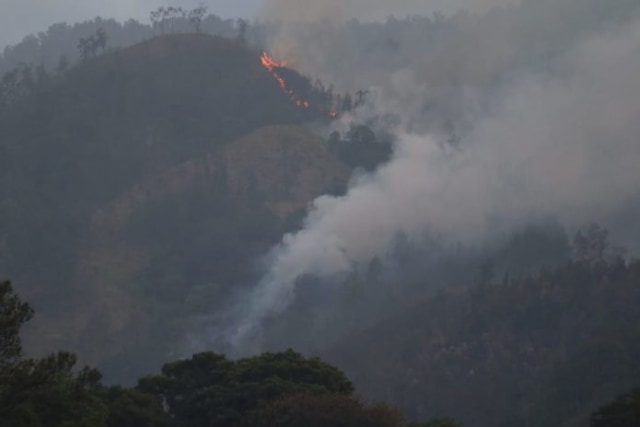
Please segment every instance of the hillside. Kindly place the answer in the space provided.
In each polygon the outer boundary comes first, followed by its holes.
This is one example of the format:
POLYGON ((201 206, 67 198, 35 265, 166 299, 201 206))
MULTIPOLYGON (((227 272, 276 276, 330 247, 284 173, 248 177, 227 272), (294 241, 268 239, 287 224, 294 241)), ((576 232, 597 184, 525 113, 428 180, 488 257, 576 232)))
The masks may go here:
POLYGON ((382 399, 396 403, 411 417, 453 414, 465 425, 477 427, 529 425, 534 426, 586 426, 589 415, 601 405, 630 389, 640 382, 640 314, 637 309, 640 299, 640 261, 626 263, 620 258, 606 263, 600 260, 594 263, 572 262, 561 267, 518 278, 505 277, 472 287, 465 291, 442 291, 435 297, 418 300, 405 310, 334 346, 324 355, 347 372, 359 390, 372 399, 382 399))
POLYGON ((148 370, 150 358, 160 364, 171 351, 184 347, 188 323, 222 303, 235 287, 249 284, 254 278, 251 265, 285 232, 297 224, 308 203, 314 196, 342 188, 348 177, 348 169, 332 157, 323 141, 299 128, 291 127, 267 127, 202 156, 185 162, 161 174, 149 176, 94 212, 79 244, 79 253, 70 283, 75 304, 36 323, 30 342, 32 348, 51 346, 74 349, 94 364, 105 367, 106 372, 125 380, 148 370))
MULTIPOLYGON (((593 47, 596 60, 578 61, 568 34, 530 51, 541 40, 526 34, 510 40, 528 16, 515 6, 490 15, 420 18, 363 25, 352 22, 338 35, 359 34, 349 44, 306 49, 325 38, 290 38, 332 71, 320 76, 342 76, 374 89, 356 91, 354 97, 303 76, 270 54, 252 49, 240 21, 233 40, 201 34, 165 34, 124 49, 103 49, 51 72, 44 67, 22 66, 0 80, 0 296, 6 300, 8 342, 20 348, 19 328, 32 314, 27 305, 16 322, 11 278, 19 294, 32 303, 38 316, 21 329, 27 354, 8 354, 17 368, 16 387, 36 390, 25 400, 0 381, 0 398, 39 402, 40 383, 24 380, 41 374, 31 360, 63 348, 104 373, 104 383, 128 386, 143 375, 162 372, 158 377, 142 379, 137 389, 111 389, 108 401, 133 416, 160 416, 159 427, 192 425, 171 412, 184 403, 184 390, 194 391, 188 410, 203 411, 200 425, 246 404, 247 395, 275 397, 296 371, 272 356, 282 354, 296 364, 300 358, 290 349, 331 362, 349 375, 365 405, 380 400, 397 406, 412 421, 451 416, 472 427, 584 427, 598 407, 640 384, 640 261, 630 258, 595 220, 633 240, 637 200, 637 99, 623 76, 603 68, 610 53, 619 70, 640 70, 640 62, 627 63, 640 38, 635 30, 621 50, 607 43, 593 47), (503 82, 528 62, 546 70, 539 82, 503 82), (232 365, 253 366, 238 358, 264 351, 269 364, 247 369, 245 385, 232 365), (513 49, 494 56, 495 40, 514 41, 513 49), (348 47, 343 56, 323 56, 327 47, 348 47), (478 50, 470 48, 486 29, 491 35, 478 50), (548 87, 547 78, 556 75, 568 82, 548 87), (172 385, 174 369, 188 375, 172 385), (218 381, 222 371, 229 381, 224 389, 218 381), (273 361, 279 373, 275 378, 267 368, 273 361), (332 132, 326 140, 313 131, 332 132)), ((73 392, 98 384, 98 371, 72 374, 75 356, 62 354, 42 361, 45 372, 73 392)), ((308 398, 299 396, 284 405, 285 412, 308 398)), ((456 426, 443 418, 425 426, 456 426)), ((407 427, 401 415, 389 425, 407 427)), ((55 387, 43 395, 60 395, 55 387)), ((72 393, 62 399, 76 404, 72 393)))
POLYGON ((273 79, 261 66, 256 54, 239 42, 209 36, 189 34, 159 37, 133 47, 88 60, 58 76, 34 76, 34 71, 15 78, 31 95, 18 104, 14 102, 3 117, 4 147, 14 161, 37 161, 45 146, 47 150, 45 163, 38 168, 41 179, 49 182, 52 192, 66 186, 65 192, 94 201, 103 201, 112 198, 131 182, 150 172, 155 172, 205 152, 212 146, 222 144, 268 124, 300 122, 310 118, 288 103, 273 79), (74 162, 70 164, 68 154, 73 149, 74 162))
POLYGON ((324 142, 296 125, 322 118, 293 106, 274 79, 260 64, 259 56, 241 42, 203 35, 188 34, 159 37, 132 47, 85 60, 77 66, 54 75, 26 68, 5 78, 0 97, 1 164, 0 211, 3 220, 0 232, 0 277, 11 277, 42 315, 26 338, 32 351, 63 347, 76 350, 89 361, 100 364, 120 356, 108 372, 121 377, 123 365, 138 374, 141 366, 148 368, 148 355, 155 353, 159 364, 167 359, 165 349, 179 346, 187 322, 198 311, 188 304, 206 304, 193 290, 211 295, 248 280, 254 259, 279 239, 282 232, 296 226, 301 211, 315 196, 344 188, 349 173, 324 142), (134 368, 131 353, 145 363, 134 368), (171 317, 170 324, 156 322, 171 317))

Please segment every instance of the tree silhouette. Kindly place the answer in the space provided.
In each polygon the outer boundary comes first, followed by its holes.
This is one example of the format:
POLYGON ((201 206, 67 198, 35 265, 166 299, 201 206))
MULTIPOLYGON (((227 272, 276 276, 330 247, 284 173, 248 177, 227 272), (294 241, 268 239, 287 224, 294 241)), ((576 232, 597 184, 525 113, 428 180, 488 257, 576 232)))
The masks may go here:
POLYGON ((99 28, 96 32, 95 39, 96 47, 101 49, 103 53, 105 52, 108 39, 108 36, 103 28, 99 28))
POLYGON ((238 40, 239 40, 243 42, 246 40, 246 34, 248 27, 248 23, 246 20, 242 19, 238 19, 237 21, 238 35, 238 40))
POLYGON ((6 281, 0 283, 0 379, 2 376, 2 372, 6 367, 16 363, 22 355, 22 348, 19 333, 21 326, 33 317, 33 309, 27 303, 22 302, 14 292, 10 282, 6 281))
POLYGON ((96 55, 99 49, 104 53, 106 51, 106 47, 108 39, 107 35, 103 28, 98 28, 95 34, 90 36, 79 39, 78 48, 80 52, 81 59, 85 60, 96 55))
POLYGON ((196 33, 200 33, 201 29, 201 25, 204 18, 208 11, 207 7, 201 4, 196 8, 190 11, 188 17, 189 17, 189 21, 194 28, 196 33))

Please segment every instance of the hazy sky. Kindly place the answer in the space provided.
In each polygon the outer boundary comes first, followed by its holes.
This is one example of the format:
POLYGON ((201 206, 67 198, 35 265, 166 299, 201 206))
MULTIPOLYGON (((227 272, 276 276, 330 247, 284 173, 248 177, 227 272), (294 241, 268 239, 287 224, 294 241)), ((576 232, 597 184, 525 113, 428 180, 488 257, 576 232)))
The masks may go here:
MULTIPOLYGON (((150 11, 160 6, 177 5, 188 9, 202 3, 207 5, 211 13, 224 17, 256 17, 262 11, 265 4, 269 6, 266 11, 295 10, 298 15, 301 10, 298 0, 106 0, 0 0, 0 51, 4 46, 18 43, 24 36, 46 30, 50 25, 59 22, 67 22, 72 23, 100 16, 104 18, 115 18, 119 20, 126 20, 130 18, 146 21, 150 11)), ((476 9, 512 0, 333 0, 319 0, 310 9, 310 13, 317 16, 317 9, 328 9, 339 10, 331 6, 338 4, 340 13, 346 17, 373 18, 383 18, 391 14, 401 17, 405 15, 419 13, 428 14, 436 10, 451 12, 459 8, 476 9)))
POLYGON ((21 40, 24 36, 46 30, 50 24, 63 21, 75 22, 99 16, 124 20, 131 18, 146 20, 150 11, 162 5, 179 5, 184 8, 190 8, 202 3, 208 5, 211 13, 225 17, 252 17, 258 14, 262 0, 182 0, 178 1, 162 0, 109 0, 105 1, 93 0, 0 0, 0 49, 9 44, 13 44, 21 40))

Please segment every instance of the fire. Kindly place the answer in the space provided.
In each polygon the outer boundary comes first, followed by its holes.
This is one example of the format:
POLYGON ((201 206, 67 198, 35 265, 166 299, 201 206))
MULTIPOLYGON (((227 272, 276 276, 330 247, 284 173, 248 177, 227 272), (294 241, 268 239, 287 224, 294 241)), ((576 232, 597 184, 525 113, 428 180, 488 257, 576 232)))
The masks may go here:
POLYGON ((271 73, 278 83, 283 91, 287 94, 294 105, 299 107, 308 108, 310 107, 310 102, 302 100, 298 98, 293 90, 287 86, 285 79, 279 74, 277 69, 286 67, 286 63, 277 61, 273 58, 267 53, 263 52, 260 59, 264 67, 271 73))
POLYGON ((267 53, 263 52, 260 59, 264 67, 268 69, 269 71, 273 73, 275 68, 281 68, 286 67, 287 64, 283 62, 278 62, 267 53))
MULTIPOLYGON (((279 73, 279 69, 285 68, 288 65, 284 62, 278 62, 266 52, 263 52, 260 58, 261 62, 265 69, 267 69, 278 83, 284 93, 288 96, 292 103, 298 107, 308 109, 312 107, 311 103, 307 100, 300 99, 292 88, 289 87, 284 77, 279 73)), ((331 118, 335 118, 339 115, 336 111, 332 110, 327 113, 331 118)))

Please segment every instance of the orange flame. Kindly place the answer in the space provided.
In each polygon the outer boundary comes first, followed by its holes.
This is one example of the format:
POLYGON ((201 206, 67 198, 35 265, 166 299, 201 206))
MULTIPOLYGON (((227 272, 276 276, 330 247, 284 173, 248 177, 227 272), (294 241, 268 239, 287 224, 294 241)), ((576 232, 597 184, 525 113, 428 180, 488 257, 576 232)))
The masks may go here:
MULTIPOLYGON (((292 103, 298 107, 309 109, 312 104, 308 101, 300 99, 296 94, 293 89, 289 88, 285 79, 278 72, 277 68, 283 68, 288 65, 284 62, 278 62, 266 52, 263 52, 260 58, 262 65, 268 70, 278 83, 284 93, 288 96, 292 103)), ((339 114, 335 111, 332 110, 328 113, 331 118, 336 118, 339 114)))
POLYGON ((263 52, 260 59, 264 67, 268 69, 271 72, 273 72, 274 68, 281 68, 286 66, 286 63, 282 62, 278 62, 267 53, 263 52))

